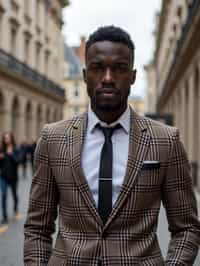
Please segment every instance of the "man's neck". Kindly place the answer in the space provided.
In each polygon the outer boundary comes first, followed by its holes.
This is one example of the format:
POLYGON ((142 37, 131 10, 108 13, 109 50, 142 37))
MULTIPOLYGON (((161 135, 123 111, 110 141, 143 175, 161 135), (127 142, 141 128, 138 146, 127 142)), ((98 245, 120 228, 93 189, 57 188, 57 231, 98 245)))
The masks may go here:
POLYGON ((126 105, 122 110, 112 111, 97 110, 92 108, 92 110, 100 120, 108 124, 110 124, 118 120, 120 117, 125 111, 127 107, 126 105))

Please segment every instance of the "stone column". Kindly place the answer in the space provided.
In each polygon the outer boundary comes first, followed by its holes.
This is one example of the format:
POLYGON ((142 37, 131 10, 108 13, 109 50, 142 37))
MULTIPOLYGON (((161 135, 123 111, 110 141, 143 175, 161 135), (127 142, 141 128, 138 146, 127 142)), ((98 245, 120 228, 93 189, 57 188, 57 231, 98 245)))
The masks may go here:
POLYGON ((26 131, 25 127, 28 125, 26 125, 25 112, 25 108, 27 100, 26 97, 25 97, 21 95, 19 98, 20 99, 20 103, 19 108, 20 106, 19 112, 19 116, 18 121, 19 123, 17 127, 16 138, 17 142, 19 143, 23 141, 26 137, 26 131))
MULTIPOLYGON (((198 127, 198 132, 197 139, 198 145, 197 145, 198 150, 197 157, 198 170, 197 181, 197 188, 200 193, 200 122, 199 120, 198 127)), ((200 63, 199 61, 198 68, 198 85, 197 83, 198 89, 197 87, 198 93, 197 110, 198 114, 198 119, 200 119, 200 63)))
POLYGON ((63 114, 63 108, 59 108, 58 120, 60 120, 64 119, 63 114))
POLYGON ((174 119, 174 125, 177 126, 176 123, 176 106, 175 108, 176 102, 175 96, 176 97, 175 91, 170 97, 170 102, 169 106, 168 113, 172 115, 174 119))
POLYGON ((173 111, 174 121, 174 125, 175 127, 180 128, 180 112, 179 99, 178 90, 176 87, 174 94, 174 106, 173 111))
POLYGON ((31 123, 31 131, 30 129, 31 134, 31 138, 32 140, 36 140, 38 136, 37 135, 37 103, 36 101, 32 101, 31 105, 32 105, 31 123))
POLYGON ((49 114, 50 120, 49 122, 51 123, 54 122, 54 117, 53 119, 54 113, 54 109, 52 107, 50 110, 50 116, 49 114))
POLYGON ((47 108, 45 104, 42 104, 42 111, 41 116, 40 131, 41 131, 44 126, 47 122, 46 117, 46 108, 47 108))
POLYGON ((2 31, 1 42, 1 46, 4 47, 4 48, 6 52, 10 52, 10 24, 9 18, 8 14, 5 14, 8 12, 4 12, 6 13, 3 13, 2 20, 2 31))
POLYGON ((183 120, 185 118, 184 128, 185 136, 186 149, 188 153, 189 145, 189 140, 188 142, 189 136, 189 109, 189 86, 188 81, 185 86, 185 107, 183 120))
POLYGON ((194 129, 195 125, 194 120, 194 76, 192 72, 189 78, 189 82, 188 100, 188 137, 188 155, 190 160, 194 160, 194 146, 195 144, 194 131, 195 133, 194 129))
POLYGON ((185 116, 186 112, 186 89, 184 85, 181 85, 180 90, 180 95, 181 99, 180 106, 180 131, 181 139, 185 147, 186 147, 186 135, 187 137, 186 131, 187 117, 185 116))

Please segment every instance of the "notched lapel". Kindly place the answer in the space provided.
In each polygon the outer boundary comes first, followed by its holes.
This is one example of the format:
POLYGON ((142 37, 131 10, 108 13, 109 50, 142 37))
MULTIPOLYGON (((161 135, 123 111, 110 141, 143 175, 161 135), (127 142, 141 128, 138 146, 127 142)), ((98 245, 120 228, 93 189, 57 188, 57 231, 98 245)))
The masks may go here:
POLYGON ((70 162, 72 169, 73 177, 80 192, 85 202, 88 206, 93 216, 94 216, 98 223, 102 225, 102 222, 96 208, 95 202, 93 198, 92 194, 87 181, 84 175, 81 165, 81 155, 84 137, 86 131, 87 121, 87 116, 85 113, 80 119, 75 122, 70 131, 68 137, 69 141, 70 157, 70 162))

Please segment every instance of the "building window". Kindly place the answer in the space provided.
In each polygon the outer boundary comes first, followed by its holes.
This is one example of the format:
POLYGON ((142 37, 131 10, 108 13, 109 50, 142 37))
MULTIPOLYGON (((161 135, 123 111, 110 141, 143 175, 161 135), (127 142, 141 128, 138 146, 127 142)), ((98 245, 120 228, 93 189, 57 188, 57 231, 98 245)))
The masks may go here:
POLYGON ((41 44, 38 42, 36 42, 36 58, 35 56, 36 60, 36 64, 34 65, 36 65, 36 69, 39 71, 40 71, 41 63, 41 44))
POLYGON ((13 25, 11 27, 11 54, 14 56, 18 55, 17 54, 17 27, 13 25))
POLYGON ((172 29, 173 27, 173 32, 176 33, 177 29, 177 25, 175 24, 173 24, 172 29))
POLYGON ((45 51, 45 73, 48 77, 49 73, 49 66, 50 56, 50 52, 49 51, 45 51))
POLYGON ((76 82, 74 83, 74 87, 73 91, 74 97, 77 97, 75 98, 79 97, 79 93, 78 82, 76 82))
POLYGON ((17 14, 19 10, 19 4, 18 0, 11 0, 10 3, 12 11, 17 14))
POLYGON ((30 35, 27 33, 25 33, 24 42, 24 62, 27 64, 29 64, 30 60, 30 35))
POLYGON ((182 8, 183 7, 179 6, 177 8, 177 15, 181 20, 182 16, 182 8))

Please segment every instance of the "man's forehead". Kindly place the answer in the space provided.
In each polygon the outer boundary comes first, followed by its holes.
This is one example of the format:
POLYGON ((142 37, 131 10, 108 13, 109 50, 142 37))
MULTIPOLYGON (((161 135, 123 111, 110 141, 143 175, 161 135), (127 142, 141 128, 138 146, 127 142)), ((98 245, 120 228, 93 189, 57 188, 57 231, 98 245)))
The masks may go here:
POLYGON ((126 44, 120 42, 104 41, 100 41, 93 43, 89 48, 87 52, 87 58, 92 58, 95 56, 116 56, 122 58, 126 59, 125 58, 129 59, 131 54, 130 49, 126 44))

